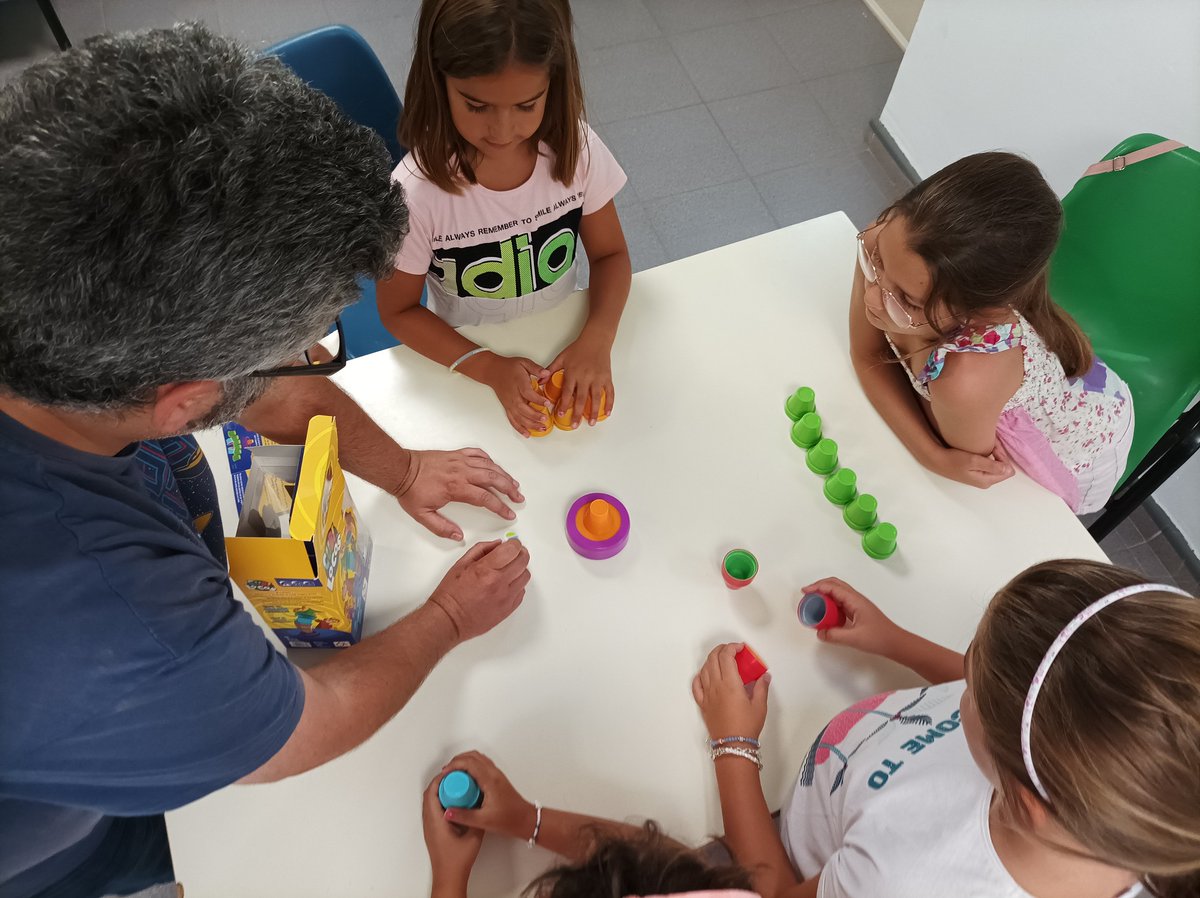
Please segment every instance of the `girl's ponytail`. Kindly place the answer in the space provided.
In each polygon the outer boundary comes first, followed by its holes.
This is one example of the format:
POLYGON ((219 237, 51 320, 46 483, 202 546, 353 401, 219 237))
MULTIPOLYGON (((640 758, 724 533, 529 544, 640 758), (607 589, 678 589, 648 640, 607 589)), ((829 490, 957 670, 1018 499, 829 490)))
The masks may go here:
POLYGON ((1030 322, 1049 350, 1057 356, 1068 377, 1083 377, 1091 368, 1093 361, 1093 351, 1089 340, 1072 316, 1054 302, 1048 291, 1047 275, 1044 271, 1029 286, 1024 296, 1018 298, 1013 304, 1030 322))

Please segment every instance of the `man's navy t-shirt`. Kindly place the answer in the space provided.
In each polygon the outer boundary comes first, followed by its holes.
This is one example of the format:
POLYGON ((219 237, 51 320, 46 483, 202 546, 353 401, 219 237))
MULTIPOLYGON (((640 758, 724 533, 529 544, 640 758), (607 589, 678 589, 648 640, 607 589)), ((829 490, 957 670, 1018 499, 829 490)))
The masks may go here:
POLYGON ((0 413, 0 877, 0 898, 27 898, 81 867, 121 818, 173 809, 233 782, 262 765, 284 745, 299 720, 305 696, 297 671, 275 650, 231 592, 211 471, 194 439, 187 437, 142 442, 113 458, 82 453, 44 437, 0 413))

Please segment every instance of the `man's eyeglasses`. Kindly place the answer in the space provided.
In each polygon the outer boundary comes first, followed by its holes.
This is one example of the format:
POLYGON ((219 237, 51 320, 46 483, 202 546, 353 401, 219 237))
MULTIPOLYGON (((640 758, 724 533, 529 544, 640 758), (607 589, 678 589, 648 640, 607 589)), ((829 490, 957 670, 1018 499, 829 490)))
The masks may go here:
POLYGON ((899 327, 910 329, 917 329, 922 325, 914 320, 898 297, 879 282, 877 269, 865 244, 863 237, 867 230, 859 232, 857 236, 858 246, 858 263, 867 282, 878 286, 881 292, 884 308, 891 321, 899 327))
POLYGON ((347 347, 340 315, 335 321, 335 330, 322 339, 317 346, 305 351, 300 359, 291 364, 252 372, 251 377, 285 377, 315 375, 320 376, 329 376, 343 369, 347 362, 347 347))

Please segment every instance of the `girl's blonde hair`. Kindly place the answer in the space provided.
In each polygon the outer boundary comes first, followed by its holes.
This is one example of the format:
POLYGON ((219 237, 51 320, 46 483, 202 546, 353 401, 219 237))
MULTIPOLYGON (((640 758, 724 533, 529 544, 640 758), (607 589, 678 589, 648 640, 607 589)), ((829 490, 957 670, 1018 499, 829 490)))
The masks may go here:
POLYGON ((1026 317, 1050 350, 1057 355, 1068 377, 1085 376, 1092 364, 1091 342, 1070 315, 1054 302, 1048 290, 1048 267, 1062 227, 1062 210, 1059 201, 1033 162, 1007 152, 984 152, 960 158, 918 184, 881 214, 880 221, 897 212, 906 219, 910 248, 925 260, 933 278, 929 304, 937 303, 952 319, 964 324, 977 313, 1008 305, 1026 317))
MULTIPOLYGON (((1200 599, 1155 591, 1132 595, 1108 607, 1084 624, 1070 639, 1051 666, 1034 709, 1031 746, 1035 769, 1050 797, 1050 816, 1095 858, 1142 875, 1154 895, 1200 896, 1200 599)), ((971 693, 977 707, 987 751, 996 766, 1005 815, 1016 824, 1027 828, 1030 822, 1016 785, 1035 795, 1020 749, 1020 720, 1030 681, 1051 643, 1076 614, 1104 595, 1147 579, 1129 570, 1086 560, 1062 560, 1035 565, 1012 580, 994 597, 977 631, 968 664, 971 693)))
POLYGON ((532 139, 545 142, 554 153, 553 178, 566 185, 573 179, 583 146, 584 103, 577 56, 572 36, 572 16, 568 0, 424 0, 421 8, 412 63, 405 91, 404 110, 398 130, 399 141, 413 152, 417 165, 428 180, 447 192, 460 193, 462 183, 477 183, 472 161, 474 151, 453 126, 444 78, 469 78, 497 73, 513 62, 547 68, 550 80, 542 125, 532 139))

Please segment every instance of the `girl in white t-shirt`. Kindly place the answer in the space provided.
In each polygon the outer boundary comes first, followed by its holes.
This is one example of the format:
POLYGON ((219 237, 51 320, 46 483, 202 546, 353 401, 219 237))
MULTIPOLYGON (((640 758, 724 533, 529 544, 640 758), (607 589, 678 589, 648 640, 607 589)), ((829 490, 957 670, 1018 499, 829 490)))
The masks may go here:
POLYGON ((737 644, 716 647, 692 685, 711 737, 728 844, 737 863, 754 872, 754 886, 765 898, 815 896, 834 898, 927 898, 932 895, 1010 898, 1111 898, 1144 894, 1176 898, 1200 893, 1200 601, 1173 587, 1148 583, 1134 572, 1090 561, 1069 560, 1036 564, 1001 589, 987 609, 966 658, 899 628, 874 605, 840 580, 827 579, 804 588, 833 598, 846 613, 845 627, 818 632, 823 640, 878 654, 909 667, 935 685, 874 696, 849 708, 826 726, 808 751, 776 832, 759 780, 758 736, 766 719, 767 676, 747 696, 733 659, 737 644))
POLYGON ((393 172, 406 193, 411 227, 396 258, 394 275, 377 285, 380 319, 395 336, 425 356, 494 389, 513 427, 524 436, 549 427, 544 402, 532 385, 563 369, 562 391, 553 414, 572 412, 574 427, 585 418, 592 424, 615 405, 610 354, 630 286, 630 258, 613 200, 627 178, 615 159, 587 124, 568 0, 423 0, 399 137, 411 151, 393 172), (588 317, 579 335, 545 367, 529 358, 505 356, 475 344, 454 329, 461 326, 508 320, 554 307, 576 289, 577 258, 581 239, 590 268, 588 317), (420 306, 421 291, 428 286, 428 309, 420 306))

